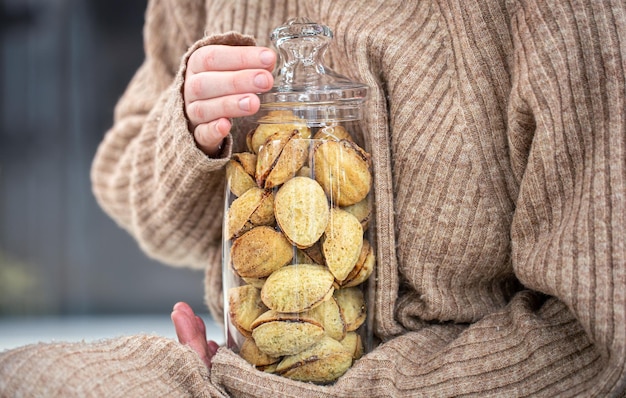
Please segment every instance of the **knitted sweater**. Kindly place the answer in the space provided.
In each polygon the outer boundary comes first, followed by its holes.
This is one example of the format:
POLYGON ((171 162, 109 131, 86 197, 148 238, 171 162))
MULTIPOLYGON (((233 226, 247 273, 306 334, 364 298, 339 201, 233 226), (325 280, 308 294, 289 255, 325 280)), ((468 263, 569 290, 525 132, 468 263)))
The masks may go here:
POLYGON ((209 373, 187 347, 155 337, 136 336, 90 344, 37 345, 7 352, 0 359, 0 386, 12 393, 46 391, 46 395, 166 396, 424 396, 620 396, 626 388, 626 6, 623 1, 534 0, 348 1, 152 0, 146 14, 145 37, 146 59, 116 107, 115 122, 98 150, 92 169, 93 190, 101 206, 136 239, 147 254, 167 264, 205 268, 207 306, 221 320, 221 233, 224 167, 231 153, 241 151, 240 132, 234 130, 220 159, 209 159, 196 147, 184 113, 181 91, 187 56, 199 46, 216 43, 268 45, 269 32, 293 16, 305 16, 331 27, 336 35, 326 59, 337 71, 372 87, 366 114, 366 138, 373 160, 377 265, 374 329, 382 344, 360 360, 331 387, 306 384, 259 372, 226 348, 219 349, 209 373))

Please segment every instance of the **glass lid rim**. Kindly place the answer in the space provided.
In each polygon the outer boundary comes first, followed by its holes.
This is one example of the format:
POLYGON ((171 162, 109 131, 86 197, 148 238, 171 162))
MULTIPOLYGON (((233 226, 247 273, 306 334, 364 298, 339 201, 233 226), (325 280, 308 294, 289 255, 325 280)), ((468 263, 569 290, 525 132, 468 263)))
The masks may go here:
POLYGON ((352 85, 346 85, 342 87, 329 88, 319 87, 283 87, 285 86, 274 87, 269 91, 257 94, 262 104, 277 102, 319 102, 321 97, 326 102, 341 101, 339 102, 354 101, 362 101, 367 100, 370 90, 368 85, 357 83, 352 85), (312 100, 303 97, 315 98, 312 100), (294 101, 294 96, 298 99, 294 101))

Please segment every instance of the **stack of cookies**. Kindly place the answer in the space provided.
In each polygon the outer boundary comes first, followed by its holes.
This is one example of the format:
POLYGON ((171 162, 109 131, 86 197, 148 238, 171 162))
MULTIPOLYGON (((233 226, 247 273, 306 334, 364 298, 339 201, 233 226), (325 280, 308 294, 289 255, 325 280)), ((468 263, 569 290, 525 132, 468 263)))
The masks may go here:
POLYGON ((366 236, 370 213, 369 196, 372 180, 369 154, 356 144, 344 127, 335 124, 312 129, 289 112, 277 112, 267 116, 247 137, 248 152, 235 154, 227 165, 228 193, 228 207, 225 216, 226 270, 232 274, 223 280, 236 282, 224 288, 228 296, 227 327, 233 327, 240 335, 239 354, 258 369, 298 380, 329 384, 346 372, 364 352, 360 332, 367 316, 364 285, 374 270, 375 254, 366 236))

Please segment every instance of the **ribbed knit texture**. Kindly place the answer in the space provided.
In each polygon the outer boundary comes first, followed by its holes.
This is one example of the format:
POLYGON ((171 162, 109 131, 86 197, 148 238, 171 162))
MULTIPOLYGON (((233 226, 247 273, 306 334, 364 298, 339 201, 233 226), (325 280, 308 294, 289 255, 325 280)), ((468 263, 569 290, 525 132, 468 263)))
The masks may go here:
POLYGON ((5 397, 141 397, 152 398, 157 396, 180 397, 188 396, 205 397, 221 397, 227 395, 209 383, 209 372, 194 351, 171 340, 149 335, 141 335, 91 343, 79 343, 71 344, 61 343, 28 345, 3 354, 0 371, 0 396, 5 397))
MULTIPOLYGON (((146 253, 166 263, 206 268, 206 304, 221 321, 221 241, 223 166, 232 152, 241 151, 241 132, 234 132, 221 159, 208 159, 195 146, 185 118, 181 94, 186 58, 194 48, 211 43, 268 45, 269 31, 291 17, 305 16, 332 27, 336 37, 327 57, 336 70, 372 86, 367 112, 367 148, 372 154, 375 179, 377 275, 374 329, 384 343, 362 359, 333 386, 314 386, 259 372, 225 348, 214 359, 207 391, 235 396, 349 397, 362 396, 622 396, 626 387, 626 4, 617 0, 500 1, 494 0, 404 1, 198 1, 153 0, 146 15, 146 60, 116 108, 115 123, 98 150, 92 171, 95 194, 103 208, 137 240, 146 253)), ((33 390, 33 375, 47 374, 50 380, 71 380, 84 391, 107 392, 106 396, 121 396, 121 381, 152 380, 153 396, 173 395, 169 388, 198 392, 194 384, 205 369, 172 368, 189 354, 157 340, 151 350, 132 350, 119 357, 120 339, 98 344, 98 366, 73 374, 77 362, 89 359, 94 346, 33 346, 0 356, 0 387, 20 385, 33 390), (55 349, 61 360, 33 361, 39 351, 52 355, 55 349), (111 369, 123 370, 123 375, 102 381, 111 369)), ((123 344, 143 344, 143 337, 125 339, 123 344)))

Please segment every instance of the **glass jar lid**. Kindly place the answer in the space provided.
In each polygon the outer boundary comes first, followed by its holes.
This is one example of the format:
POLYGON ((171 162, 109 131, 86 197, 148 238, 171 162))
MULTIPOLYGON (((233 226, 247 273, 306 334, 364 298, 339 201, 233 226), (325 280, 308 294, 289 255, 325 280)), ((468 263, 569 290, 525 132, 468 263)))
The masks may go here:
POLYGON ((272 32, 271 39, 278 51, 279 63, 275 72, 275 83, 270 91, 260 94, 261 105, 259 122, 263 122, 263 117, 279 111, 291 111, 297 119, 305 119, 310 125, 324 125, 331 123, 359 120, 362 118, 362 106, 367 96, 368 87, 339 74, 324 65, 323 58, 327 48, 333 38, 333 34, 329 27, 311 21, 305 18, 297 18, 289 21, 272 32))

